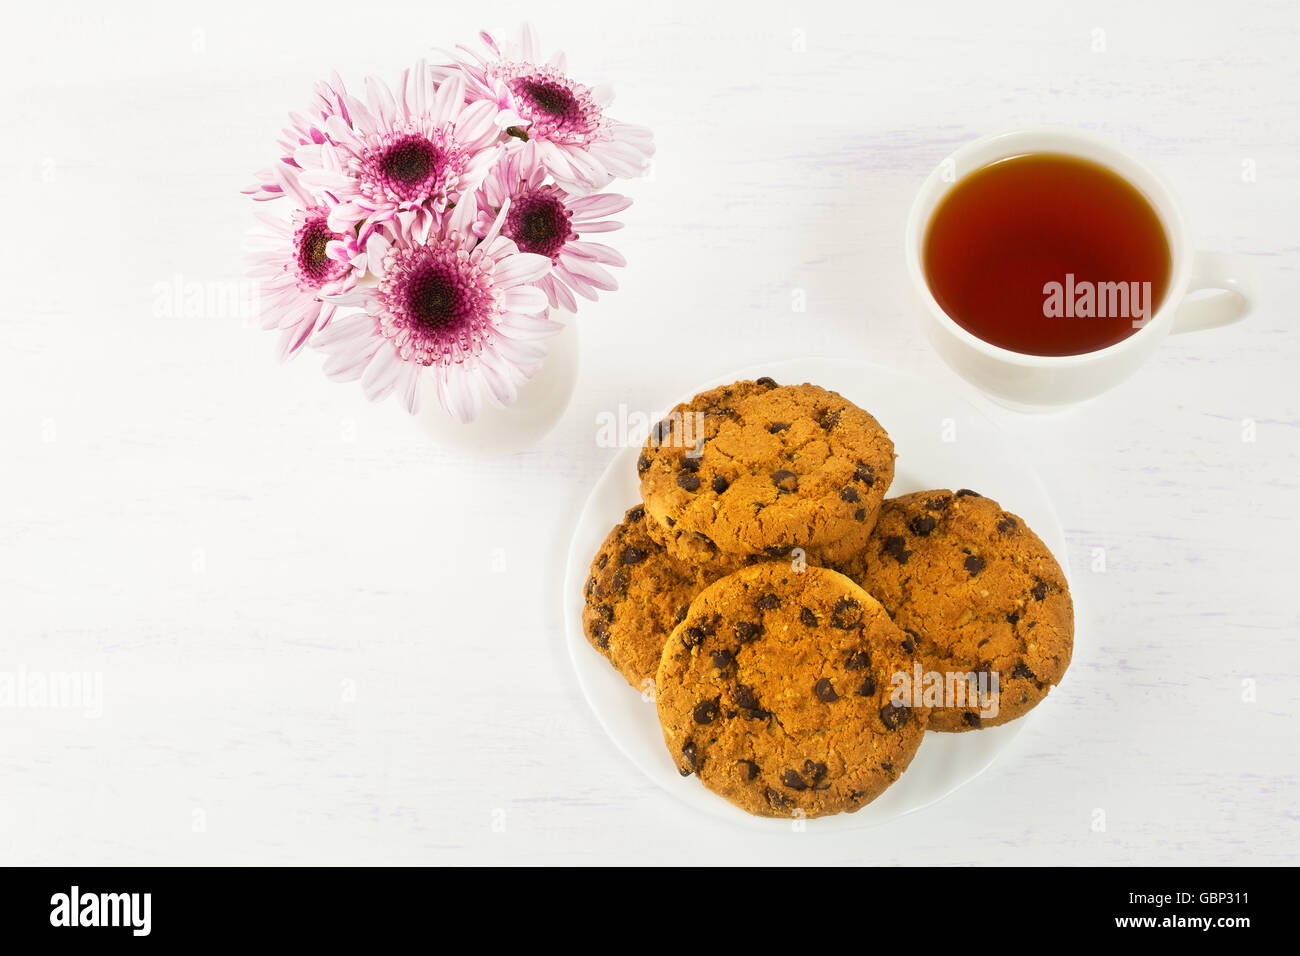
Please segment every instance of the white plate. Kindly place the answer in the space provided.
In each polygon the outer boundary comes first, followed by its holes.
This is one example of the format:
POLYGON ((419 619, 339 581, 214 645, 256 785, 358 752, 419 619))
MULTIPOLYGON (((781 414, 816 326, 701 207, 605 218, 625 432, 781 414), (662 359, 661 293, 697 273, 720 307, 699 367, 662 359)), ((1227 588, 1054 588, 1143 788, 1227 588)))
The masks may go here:
MULTIPOLYGON (((1006 434, 964 399, 940 386, 884 367, 859 362, 807 359, 741 370, 700 386, 696 392, 733 381, 769 376, 784 384, 810 382, 835 391, 869 411, 890 432, 898 458, 890 496, 935 488, 971 488, 994 499, 1023 518, 1050 548, 1067 574, 1064 537, 1056 513, 1039 479, 1023 461, 1006 434)), ((790 821, 750 816, 704 788, 694 777, 681 778, 663 742, 653 701, 637 693, 587 642, 581 625, 582 591, 592 559, 610 529, 640 499, 635 464, 640 447, 622 448, 595 486, 575 529, 569 552, 565 584, 566 634, 579 682, 599 721, 620 749, 655 782, 680 799, 705 812, 740 823, 765 828, 790 828, 790 821)), ((801 824, 818 830, 859 828, 884 822, 934 803, 982 773, 1033 714, 1003 726, 961 734, 928 733, 908 770, 880 797, 857 812, 809 820, 801 824)))

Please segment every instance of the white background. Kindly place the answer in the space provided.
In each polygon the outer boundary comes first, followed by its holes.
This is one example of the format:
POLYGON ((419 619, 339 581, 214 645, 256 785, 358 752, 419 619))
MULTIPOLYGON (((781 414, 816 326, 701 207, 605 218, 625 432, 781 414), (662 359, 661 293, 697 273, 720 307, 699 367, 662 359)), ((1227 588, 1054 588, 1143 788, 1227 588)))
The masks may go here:
POLYGON ((1138 4, 570 3, 545 13, 525 4, 317 3, 28 4, 6 11, 0 122, 5 297, 0 389, 0 670, 102 672, 104 713, 0 707, 0 859, 7 863, 658 862, 741 863, 1278 863, 1298 860, 1297 544, 1300 172, 1300 16, 1291 2, 1138 4), (571 527, 591 485, 615 451, 595 444, 596 416, 621 404, 653 411, 730 368, 806 354, 860 357, 955 384, 912 323, 902 265, 903 218, 918 183, 953 147, 982 133, 1040 122, 1082 126, 1120 139, 1164 172, 1181 195, 1198 246, 1253 256, 1266 294, 1246 324, 1169 340, 1139 377, 1073 413, 1036 420, 993 409, 1047 483, 1066 527, 1081 611, 1075 660, 1067 681, 991 771, 941 804, 883 827, 845 835, 757 834, 696 815, 648 782, 603 736, 580 696, 562 638, 560 578, 571 527), (550 437, 528 452, 493 460, 435 448, 394 403, 368 407, 356 386, 325 382, 316 353, 279 368, 273 338, 229 314, 168 315, 160 283, 238 284, 251 204, 237 193, 270 158, 286 112, 303 108, 311 82, 335 66, 354 87, 368 71, 389 77, 432 47, 533 18, 547 47, 563 45, 577 78, 616 84, 615 115, 656 129, 660 153, 615 241, 630 261, 619 292, 580 312, 582 371, 574 401, 550 437))

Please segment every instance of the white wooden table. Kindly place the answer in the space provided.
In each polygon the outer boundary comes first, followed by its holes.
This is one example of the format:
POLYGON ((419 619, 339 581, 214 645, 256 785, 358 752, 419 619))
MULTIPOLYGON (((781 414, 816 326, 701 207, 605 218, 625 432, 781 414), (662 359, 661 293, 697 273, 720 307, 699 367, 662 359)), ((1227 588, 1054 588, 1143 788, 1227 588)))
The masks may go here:
MULTIPOLYGON (((575 74, 618 86, 617 114, 657 130, 659 157, 616 241, 630 261, 619 293, 580 313, 582 371, 575 400, 553 434, 529 452, 489 461, 431 447, 395 404, 367 407, 358 389, 325 382, 316 354, 278 368, 273 341, 216 301, 189 314, 170 290, 238 291, 250 208, 237 192, 269 158, 285 112, 302 107, 311 80, 335 66, 353 83, 476 33, 478 10, 433 4, 175 4, 119 13, 91 3, 28 4, 6 14, 12 43, 0 65, 6 307, 0 323, 0 672, 101 674, 100 711, 0 706, 0 863, 698 862, 703 863, 1294 863, 1300 855, 1297 547, 1300 171, 1300 16, 1291 2, 1142 5, 750 3, 579 4, 538 23, 544 43, 565 46, 575 74), (1067 531, 1080 613, 1075 663, 1065 684, 992 770, 936 807, 848 839, 734 830, 693 814, 651 784, 606 740, 581 698, 563 645, 560 581, 570 526, 612 451, 594 442, 600 411, 657 408, 728 368, 807 354, 861 357, 955 384, 913 325, 901 263, 902 220, 918 182, 953 147, 984 132, 1049 122, 1101 130, 1150 158, 1181 194, 1199 246, 1253 255, 1266 291, 1258 314, 1235 328, 1170 340, 1142 375, 1087 407, 1059 417, 1023 418, 989 407, 1051 488, 1067 531)), ((535 5, 499 3, 488 27, 517 24, 535 5)))

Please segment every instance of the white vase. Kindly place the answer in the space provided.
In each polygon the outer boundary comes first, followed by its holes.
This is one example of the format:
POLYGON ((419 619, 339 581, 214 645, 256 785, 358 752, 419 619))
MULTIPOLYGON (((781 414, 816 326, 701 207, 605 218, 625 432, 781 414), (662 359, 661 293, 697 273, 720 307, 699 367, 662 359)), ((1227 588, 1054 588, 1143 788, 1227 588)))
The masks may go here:
POLYGON ((485 455, 504 455, 530 447, 549 433, 565 411, 572 396, 578 373, 578 336, 576 318, 571 312, 553 316, 564 323, 564 329, 545 339, 547 355, 538 372, 520 388, 516 402, 504 408, 485 402, 477 419, 470 423, 459 423, 441 407, 429 390, 425 395, 415 419, 420 429, 440 446, 485 455))

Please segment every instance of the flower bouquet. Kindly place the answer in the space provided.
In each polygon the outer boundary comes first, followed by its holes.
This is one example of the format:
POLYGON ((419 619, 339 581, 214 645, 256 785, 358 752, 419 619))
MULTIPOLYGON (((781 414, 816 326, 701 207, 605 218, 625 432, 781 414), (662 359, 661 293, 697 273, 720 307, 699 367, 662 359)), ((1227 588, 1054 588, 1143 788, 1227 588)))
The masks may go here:
POLYGON ((338 381, 358 381, 371 401, 395 394, 413 415, 429 380, 441 406, 459 422, 474 421, 485 401, 509 406, 546 357, 545 338, 563 328, 550 310, 576 310, 579 297, 591 300, 618 285, 608 269, 626 264, 619 252, 588 237, 622 228, 610 217, 629 207, 631 199, 605 190, 615 179, 642 175, 654 150, 651 132, 606 116, 612 92, 571 80, 562 53, 542 60, 532 30, 526 27, 519 42, 504 45, 483 32, 481 51, 459 46, 443 65, 418 64, 404 72, 395 91, 375 77, 366 77, 364 101, 348 92, 337 75, 316 85, 309 111, 293 115, 280 141, 282 157, 245 192, 266 206, 258 210, 260 224, 251 241, 252 277, 259 283, 263 328, 281 330, 281 354, 287 359, 309 344, 326 352, 325 373, 338 381))

